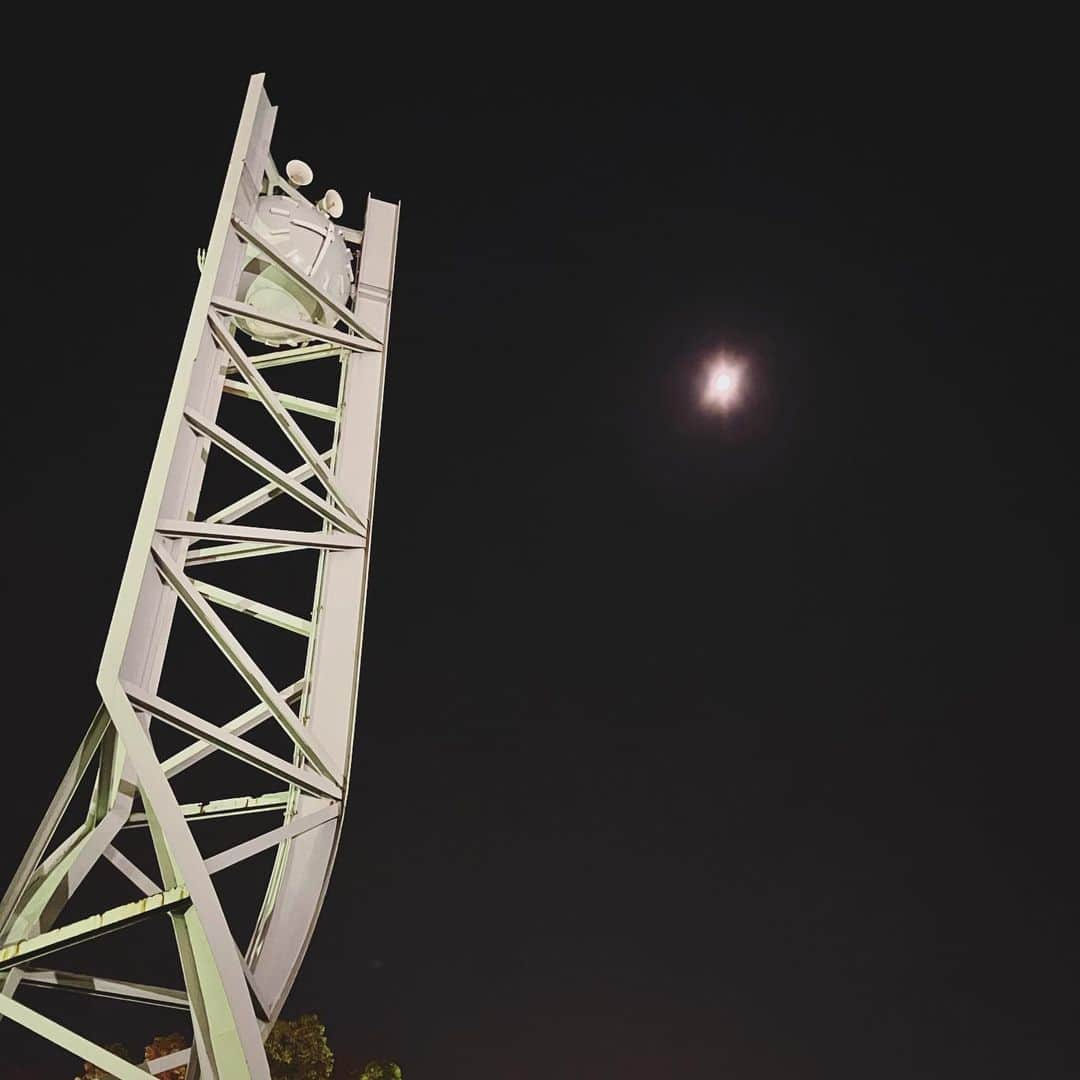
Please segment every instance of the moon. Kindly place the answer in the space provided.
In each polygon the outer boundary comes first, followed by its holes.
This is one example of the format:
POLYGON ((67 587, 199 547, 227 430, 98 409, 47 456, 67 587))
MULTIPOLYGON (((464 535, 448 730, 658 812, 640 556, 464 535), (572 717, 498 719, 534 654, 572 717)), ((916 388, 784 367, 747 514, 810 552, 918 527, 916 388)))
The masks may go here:
POLYGON ((716 357, 708 364, 705 374, 702 401, 703 406, 711 411, 728 412, 737 406, 742 398, 746 381, 745 374, 745 364, 737 358, 725 353, 716 357))

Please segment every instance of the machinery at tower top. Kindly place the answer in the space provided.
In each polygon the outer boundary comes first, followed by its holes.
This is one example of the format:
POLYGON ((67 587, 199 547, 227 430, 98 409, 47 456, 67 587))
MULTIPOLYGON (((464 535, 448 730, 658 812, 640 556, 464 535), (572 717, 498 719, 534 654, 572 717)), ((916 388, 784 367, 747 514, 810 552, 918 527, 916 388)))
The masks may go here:
MULTIPOLYGON (((271 189, 257 198, 252 228, 261 243, 247 245, 246 262, 241 273, 237 299, 256 310, 286 321, 304 320, 327 327, 336 324, 334 313, 323 306, 312 291, 264 255, 268 247, 315 285, 321 293, 344 305, 354 282, 351 252, 346 242, 346 230, 335 224, 345 211, 342 198, 333 188, 314 204, 301 196, 298 189, 313 182, 313 170, 304 162, 294 159, 285 167, 289 183, 271 181, 271 189)), ((309 344, 310 339, 277 323, 246 317, 236 317, 236 325, 256 341, 276 346, 309 344)))

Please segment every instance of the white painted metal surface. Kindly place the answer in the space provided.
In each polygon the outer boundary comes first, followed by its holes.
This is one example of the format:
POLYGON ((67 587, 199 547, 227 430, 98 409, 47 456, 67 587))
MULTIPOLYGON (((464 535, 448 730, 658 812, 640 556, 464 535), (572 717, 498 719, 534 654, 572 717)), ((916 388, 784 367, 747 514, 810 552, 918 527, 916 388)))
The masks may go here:
POLYGON ((337 228, 326 209, 310 203, 279 174, 269 153, 275 111, 257 75, 251 80, 223 190, 100 667, 101 707, 0 905, 0 1013, 120 1076, 145 1074, 13 998, 21 984, 190 1008, 194 1033, 188 1079, 270 1080, 261 1042, 284 1004, 314 931, 339 842, 350 771, 399 207, 369 197, 362 230, 337 228), (73 944, 154 917, 170 920, 184 975, 184 990, 29 966, 30 961, 73 944), (178 600, 250 689, 256 703, 236 717, 203 717, 160 694, 178 600), (294 612, 196 576, 202 568, 242 562, 257 567, 268 583, 284 572, 282 560, 261 557, 300 549, 318 554, 310 611, 294 612), (235 941, 211 876, 268 849, 277 852, 253 931, 247 941, 235 941), (216 754, 227 754, 260 776, 261 792, 222 791, 206 802, 180 804, 172 782, 216 754), (307 644, 304 671, 270 672, 259 665, 219 610, 250 618, 307 644), (106 860, 129 882, 132 901, 87 920, 64 924, 63 907, 98 860, 106 860), (282 464, 229 431, 217 414, 224 393, 271 418, 295 458, 282 464), (224 454, 251 470, 252 490, 210 513, 200 507, 204 473, 224 454), (274 391, 271 368, 339 364, 336 401, 274 391), (192 828, 209 829, 216 818, 247 814, 272 815, 257 836, 205 858, 192 828), (246 522, 280 495, 310 513, 310 528, 273 528, 246 522), (57 826, 87 770, 96 777, 87 817, 75 832, 55 843, 57 826), (127 829, 149 827, 158 864, 150 874, 122 851, 127 829), (293 748, 285 759, 250 740, 257 727, 273 721, 293 748), (154 745, 160 723, 189 736, 190 745, 163 758, 154 745), (275 215, 311 240, 286 252, 271 233, 275 215), (252 257, 269 270, 280 295, 269 302, 251 283, 252 257), (308 437, 296 415, 318 420, 324 438, 308 437), (245 326, 256 334, 249 344, 235 334, 245 326))

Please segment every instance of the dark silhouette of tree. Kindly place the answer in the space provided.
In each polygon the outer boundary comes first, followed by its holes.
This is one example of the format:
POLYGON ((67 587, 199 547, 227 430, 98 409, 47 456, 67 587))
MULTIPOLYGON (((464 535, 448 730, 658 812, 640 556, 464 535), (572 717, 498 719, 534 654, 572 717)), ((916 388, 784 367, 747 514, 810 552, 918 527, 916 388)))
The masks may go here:
POLYGON ((276 1022, 265 1044, 266 1052, 273 1080, 331 1080, 334 1066, 334 1056, 327 1043, 324 1026, 315 1014, 306 1014, 294 1021, 280 1020, 276 1022))

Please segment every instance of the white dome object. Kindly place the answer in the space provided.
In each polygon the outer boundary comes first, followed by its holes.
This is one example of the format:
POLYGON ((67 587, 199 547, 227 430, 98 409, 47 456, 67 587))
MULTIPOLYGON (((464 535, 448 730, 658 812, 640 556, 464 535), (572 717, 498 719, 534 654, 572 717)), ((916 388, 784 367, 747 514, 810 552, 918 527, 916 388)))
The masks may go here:
POLYGON ((335 219, 340 218, 344 211, 344 206, 342 198, 338 192, 334 189, 328 189, 317 205, 322 210, 331 217, 335 219))
POLYGON ((292 159, 286 165, 286 175, 290 183, 297 188, 306 186, 313 181, 314 175, 312 168, 305 162, 299 159, 292 159))
MULTIPOLYGON (((340 230, 319 210, 289 195, 265 195, 257 200, 252 231, 281 257, 338 304, 345 305, 353 278, 351 253, 340 230)), ((236 298, 264 313, 292 321, 302 320, 328 327, 335 325, 337 318, 280 268, 269 262, 259 249, 249 243, 236 298)), ((294 331, 255 319, 236 317, 234 321, 238 328, 257 341, 274 346, 307 344, 311 339, 294 331)))

